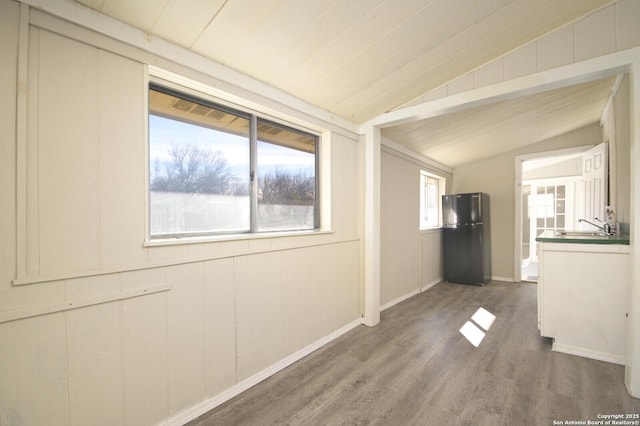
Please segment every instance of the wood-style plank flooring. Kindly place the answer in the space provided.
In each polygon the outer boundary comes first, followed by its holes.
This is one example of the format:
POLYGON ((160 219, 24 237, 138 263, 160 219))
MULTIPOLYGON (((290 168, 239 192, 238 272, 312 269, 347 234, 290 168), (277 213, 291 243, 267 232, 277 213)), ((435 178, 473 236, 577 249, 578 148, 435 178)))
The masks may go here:
POLYGON ((552 352, 550 339, 540 337, 536 324, 536 284, 491 282, 483 287, 444 282, 383 312, 380 325, 373 327, 360 326, 291 366, 190 423, 194 426, 217 425, 552 425, 553 421, 598 420, 598 414, 640 413, 640 400, 629 397, 624 385, 624 368, 618 365, 552 352), (480 306, 497 316, 479 347, 472 346, 458 331, 480 306))

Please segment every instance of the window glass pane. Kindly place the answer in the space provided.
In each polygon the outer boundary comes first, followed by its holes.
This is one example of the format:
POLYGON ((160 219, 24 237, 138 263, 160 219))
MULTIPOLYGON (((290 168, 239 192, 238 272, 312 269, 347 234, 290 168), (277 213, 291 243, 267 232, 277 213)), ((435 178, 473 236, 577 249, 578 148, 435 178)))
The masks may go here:
POLYGON ((565 216, 563 215, 560 215, 556 216, 556 228, 561 229, 563 229, 565 226, 565 216))
POLYGON ((427 176, 421 174, 420 179, 421 184, 420 187, 420 196, 421 202, 420 206, 421 222, 420 226, 423 228, 427 226, 428 220, 428 206, 429 202, 427 194, 428 190, 427 183, 427 176))
POLYGON ((149 131, 150 233, 152 237, 186 234, 194 235, 221 232, 241 232, 250 230, 249 155, 249 118, 208 105, 150 89, 149 94, 149 131))
POLYGON ((557 187, 557 198, 560 199, 564 199, 565 197, 565 185, 560 185, 558 186, 557 187))
POLYGON ((441 186, 445 183, 444 179, 430 174, 422 170, 420 173, 420 229, 436 227, 440 226, 440 211, 441 207, 440 203, 441 193, 441 186))
POLYGON ((258 231, 314 229, 316 222, 316 156, 317 136, 263 120, 258 120, 257 168, 258 184, 258 202, 257 223, 258 231))
POLYGON ((541 194, 538 191, 537 202, 537 217, 542 218, 553 217, 554 213, 553 209, 554 205, 553 194, 541 194))
POLYGON ((547 186, 546 191, 547 194, 550 194, 550 198, 554 198, 555 196, 555 186, 547 186))
POLYGON ((438 226, 438 215, 439 211, 438 206, 438 182, 436 179, 428 177, 427 180, 427 192, 426 196, 427 202, 427 226, 432 227, 438 226))

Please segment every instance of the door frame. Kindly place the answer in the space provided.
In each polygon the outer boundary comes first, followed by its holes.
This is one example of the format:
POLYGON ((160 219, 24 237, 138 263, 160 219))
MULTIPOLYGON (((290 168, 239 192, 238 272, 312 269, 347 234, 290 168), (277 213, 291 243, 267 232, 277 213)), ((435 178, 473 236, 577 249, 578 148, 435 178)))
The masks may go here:
MULTIPOLYGON (((522 276, 521 262, 522 254, 522 236, 523 228, 522 215, 522 198, 523 194, 522 187, 522 166, 525 161, 547 158, 574 155, 584 152, 594 145, 588 145, 535 153, 516 156, 514 161, 515 165, 515 220, 514 243, 514 282, 522 282, 522 276)), ((532 244, 530 251, 535 247, 534 241, 532 244)))

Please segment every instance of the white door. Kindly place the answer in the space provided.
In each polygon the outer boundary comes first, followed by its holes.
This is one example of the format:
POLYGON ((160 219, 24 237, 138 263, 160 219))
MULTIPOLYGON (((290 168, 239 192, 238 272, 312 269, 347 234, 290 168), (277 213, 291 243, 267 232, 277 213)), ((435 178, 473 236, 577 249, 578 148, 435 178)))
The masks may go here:
MULTIPOLYGON (((583 197, 583 209, 581 218, 592 221, 596 218, 606 221, 605 208, 608 201, 608 147, 607 143, 602 143, 590 149, 583 154, 583 177, 582 181, 583 197)), ((579 228, 586 229, 594 229, 590 225, 581 223, 579 228)))

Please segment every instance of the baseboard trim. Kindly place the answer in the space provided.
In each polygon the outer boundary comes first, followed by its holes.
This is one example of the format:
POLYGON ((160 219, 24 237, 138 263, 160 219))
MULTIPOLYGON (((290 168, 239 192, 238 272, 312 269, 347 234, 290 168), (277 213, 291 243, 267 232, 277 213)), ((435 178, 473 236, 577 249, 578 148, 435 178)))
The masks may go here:
POLYGON ((621 355, 617 355, 610 353, 601 352, 574 346, 564 344, 554 341, 552 347, 552 351, 564 353, 588 358, 597 360, 621 365, 625 365, 625 357, 621 355))
POLYGON ((443 281, 443 278, 441 277, 424 285, 423 284, 420 291, 423 292, 429 289, 443 281))
POLYGON ((511 277, 506 277, 492 276, 491 279, 492 281, 509 282, 514 282, 514 279, 511 277))
POLYGON ((387 309, 420 293, 420 289, 416 289, 412 291, 383 305, 380 307, 380 311, 383 311, 387 309))
POLYGON ((308 355, 339 337, 364 323, 361 318, 348 324, 326 336, 296 352, 254 375, 240 382, 217 395, 170 417, 159 423, 159 425, 168 426, 181 426, 191 421, 213 409, 257 384, 308 355))
POLYGON ((443 281, 441 277, 437 279, 424 285, 417 289, 412 291, 389 302, 388 302, 380 307, 381 312, 406 300, 416 295, 429 289, 439 283, 443 281))

